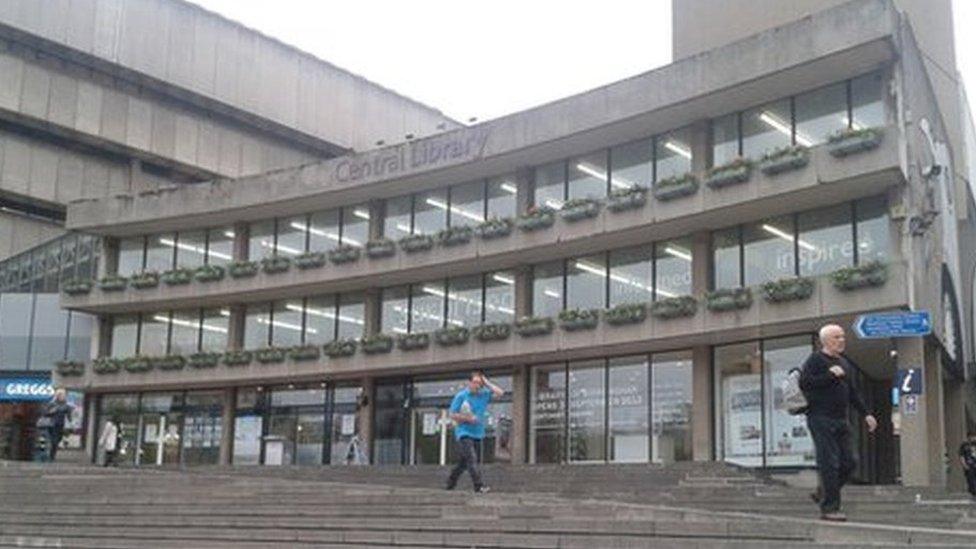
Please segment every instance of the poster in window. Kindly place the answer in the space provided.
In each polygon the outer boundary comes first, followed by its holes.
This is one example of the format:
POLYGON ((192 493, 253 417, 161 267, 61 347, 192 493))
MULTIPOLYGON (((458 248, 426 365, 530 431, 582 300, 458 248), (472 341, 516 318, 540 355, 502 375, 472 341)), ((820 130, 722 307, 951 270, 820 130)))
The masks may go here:
POLYGON ((422 434, 425 436, 429 436, 437 434, 438 430, 437 413, 423 413, 422 434))
POLYGON ((725 428, 726 448, 726 458, 760 458, 762 453, 762 430, 760 374, 746 374, 728 377, 723 380, 725 428))

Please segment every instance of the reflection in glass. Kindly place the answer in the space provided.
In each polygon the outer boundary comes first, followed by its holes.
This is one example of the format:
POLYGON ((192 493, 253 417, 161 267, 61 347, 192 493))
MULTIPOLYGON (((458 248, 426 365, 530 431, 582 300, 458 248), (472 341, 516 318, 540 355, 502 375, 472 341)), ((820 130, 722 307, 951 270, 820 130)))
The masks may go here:
POLYGON ((208 264, 217 265, 223 265, 233 261, 233 244, 235 236, 232 228, 227 227, 223 228, 210 229, 208 232, 208 251, 207 260, 208 264))
POLYGON ((330 210, 322 211, 311 214, 308 226, 309 250, 316 252, 326 252, 335 248, 340 244, 340 236, 339 217, 340 213, 338 209, 332 209, 330 210))
POLYGON ((408 195, 390 199, 386 201, 385 207, 384 226, 384 237, 394 240, 398 240, 412 233, 412 224, 411 220, 412 204, 412 196, 408 195))
POLYGON ((562 463, 566 457, 565 431, 566 427, 566 376, 564 363, 536 367, 531 370, 531 416, 529 441, 530 445, 530 458, 532 463, 562 463))
MULTIPOLYGON (((758 159, 765 153, 779 148, 791 146, 792 142, 791 138, 792 132, 790 101, 785 99, 743 112, 742 117, 742 145, 743 157, 758 159)), ((798 141, 797 144, 808 146, 813 144, 808 141, 798 141)))
POLYGON ((796 131, 797 144, 820 144, 825 142, 830 135, 848 127, 847 92, 847 85, 845 81, 796 96, 795 103, 796 131))
POLYGON ((718 458, 727 462, 743 466, 761 466, 763 438, 761 407, 762 402, 760 376, 761 369, 759 347, 757 342, 714 347, 715 383, 715 401, 718 407, 716 415, 716 434, 718 443, 718 458))
POLYGON ((646 139, 617 146, 611 149, 611 189, 624 189, 639 186, 650 189, 653 177, 652 158, 653 149, 652 140, 646 139))
POLYGON ((176 235, 172 232, 163 234, 151 235, 147 237, 146 254, 146 264, 145 269, 148 271, 165 272, 174 268, 175 253, 176 247, 176 235))
POLYGON ((277 224, 277 233, 276 248, 278 255, 289 256, 295 256, 304 253, 306 249, 306 242, 308 234, 308 220, 305 215, 280 219, 277 224))
POLYGON ((655 299, 674 297, 691 294, 692 260, 692 245, 690 237, 656 243, 655 247, 656 253, 656 294, 655 299))
POLYGON ((143 314, 141 318, 141 322, 139 340, 139 349, 138 354, 151 357, 167 355, 168 347, 168 340, 170 320, 170 313, 166 312, 153 313, 143 314))
POLYGON ((219 308, 221 309, 206 309, 203 311, 202 326, 202 336, 201 351, 206 352, 221 352, 226 350, 228 342, 229 324, 230 313, 229 309, 219 308))
POLYGON ((604 308, 606 304, 606 256, 602 255, 589 256, 567 261, 566 271, 566 309, 578 308, 583 309, 604 308))
POLYGON ((856 129, 885 126, 884 106, 882 97, 884 85, 881 73, 875 72, 853 79, 851 83, 851 88, 853 119, 852 128, 856 129))
POLYGON ((800 257, 800 275, 805 276, 815 276, 825 274, 847 266, 853 265, 854 253, 851 203, 800 213, 798 217, 800 257))
POLYGON ((568 440, 570 461, 602 461, 606 459, 605 404, 605 364, 603 360, 571 362, 569 368, 569 419, 568 440))
POLYGON ((557 261, 534 266, 532 270, 533 288, 532 292, 533 302, 532 315, 537 316, 548 316, 555 317, 563 308, 563 261, 557 261))
POLYGON ((252 261, 258 261, 264 257, 268 257, 274 255, 274 220, 263 221, 252 223, 249 228, 249 252, 248 259, 252 261))
MULTIPOLYGON (((272 335, 271 342, 272 346, 285 347, 298 345, 302 344, 303 324, 303 300, 275 301, 272 315, 271 328, 272 335)), ((312 332, 313 337, 319 334, 312 332)))
POLYGON ((860 265, 872 261, 888 262, 892 256, 890 232, 890 224, 885 197, 879 196, 862 199, 856 203, 858 260, 860 265))
POLYGON ((176 255, 177 253, 176 266, 183 268, 195 268, 201 266, 205 263, 207 252, 206 231, 187 231, 178 233, 176 244, 176 255))
POLYGON ((655 140, 655 168, 656 180, 660 181, 669 178, 683 175, 691 171, 692 154, 691 149, 691 138, 689 129, 680 129, 658 136, 655 140))
POLYGON ((478 181, 450 187, 450 200, 449 223, 450 227, 473 226, 484 221, 485 193, 484 181, 478 181))
MULTIPOLYGON (((743 226, 743 236, 745 267, 745 286, 754 286, 767 282, 796 276, 794 247, 795 243, 793 216, 783 216, 743 226)), ((801 240, 801 257, 805 246, 810 246, 801 240)))
MULTIPOLYGON (((61 309, 59 304, 60 296, 55 293, 48 294, 44 293, 35 295, 30 365, 30 370, 52 370, 56 362, 64 359, 68 324, 68 311, 61 309)), ((14 322, 27 325, 29 317, 8 317, 7 322, 14 322)), ((7 323, 0 319, 0 332, 4 331, 2 326, 7 323)), ((5 362, 0 368, 9 368, 5 362)))
POLYGON ((713 151, 713 166, 720 166, 728 163, 740 155, 738 124, 738 114, 733 113, 713 120, 711 124, 713 151))
POLYGON ((610 251, 610 307, 626 303, 646 303, 652 301, 653 269, 653 246, 641 246, 610 251))
POLYGON ((607 151, 602 151, 569 160, 568 165, 568 199, 585 198, 604 198, 607 193, 607 151))
POLYGON ((712 236, 713 259, 712 264, 714 289, 738 287, 742 284, 741 277, 741 264, 739 230, 738 226, 714 232, 712 236))
POLYGON ((448 325, 463 326, 471 327, 481 324, 482 314, 482 275, 473 275, 462 277, 454 277, 449 280, 448 305, 448 325))
POLYGON ((197 351, 200 332, 200 310, 186 310, 184 311, 174 311, 172 319, 172 331, 170 347, 170 354, 188 355, 197 351))
POLYGON ((270 345, 270 307, 266 304, 249 304, 246 309, 244 337, 244 349, 259 349, 270 345))
POLYGON ((543 206, 555 209, 560 209, 564 201, 565 191, 566 168, 564 162, 560 161, 535 168, 535 176, 533 188, 533 205, 538 206, 543 206))
POLYGON ((790 370, 799 367, 813 351, 812 339, 809 335, 765 340, 763 345, 765 397, 766 465, 771 466, 809 466, 815 464, 812 439, 807 429, 805 415, 792 415, 784 408, 783 401, 782 386, 790 370))
POLYGON ((359 338, 364 335, 365 325, 365 303, 364 296, 360 293, 353 293, 349 294, 341 294, 339 301, 339 321, 337 329, 339 338, 359 338))
MULTIPOLYGON (((90 315, 77 311, 72 311, 70 314, 70 320, 68 349, 66 358, 69 360, 74 360, 89 361, 91 354, 91 348, 94 322, 94 318, 90 315)), ((0 342, 0 350, 4 347, 0 342)), ((4 361, 1 356, 0 361, 4 361)))
POLYGON ((320 411, 309 413, 302 413, 297 416, 296 437, 296 465, 314 465, 321 464, 323 455, 325 431, 324 414, 320 411))
POLYGON ((411 322, 410 329, 411 333, 432 332, 444 326, 444 317, 445 291, 443 281, 411 285, 411 322))
POLYGON ((124 238, 119 241, 118 267, 117 272, 120 276, 130 276, 143 270, 144 237, 140 237, 124 238))
POLYGON ((516 205, 517 188, 514 176, 503 176, 488 180, 487 185, 487 213, 489 218, 513 218, 517 216, 516 205))
POLYGON ((652 409, 654 441, 654 463, 671 463, 677 461, 690 461, 692 457, 692 356, 690 352, 652 354, 652 409))
POLYGON ((308 298, 306 308, 306 343, 323 344, 333 341, 336 330, 336 307, 335 296, 330 295, 308 298))
POLYGON ((615 462, 647 462, 649 449, 648 418, 648 363, 645 355, 609 359, 609 460, 615 462))
POLYGON ((381 298, 382 303, 381 320, 381 332, 387 334, 400 334, 408 332, 408 322, 409 308, 408 306, 409 286, 398 286, 400 287, 383 288, 381 298))
MULTIPOLYGON (((137 348, 138 318, 136 315, 113 316, 112 328, 111 347, 111 356, 123 358, 136 355, 137 348)), ((0 349, 6 349, 7 345, 3 345, 0 349)), ((8 297, 6 294, 2 299, 8 297)))
POLYGON ((500 271, 493 273, 489 273, 485 278, 485 323, 496 323, 501 322, 510 323, 515 320, 514 295, 515 273, 507 271, 500 271))
POLYGON ((431 190, 416 195, 414 206, 414 234, 434 235, 447 227, 447 211, 448 207, 447 188, 431 190))
POLYGON ((342 244, 358 247, 363 247, 369 239, 369 209, 368 205, 349 206, 343 208, 342 215, 342 244))

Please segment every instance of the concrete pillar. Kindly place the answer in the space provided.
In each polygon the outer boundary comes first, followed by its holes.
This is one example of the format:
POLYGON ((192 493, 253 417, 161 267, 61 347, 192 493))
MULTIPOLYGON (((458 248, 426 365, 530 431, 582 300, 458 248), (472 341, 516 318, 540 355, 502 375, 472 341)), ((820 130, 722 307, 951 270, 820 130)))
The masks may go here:
POLYGON ((528 457, 527 444, 529 413, 528 407, 529 385, 529 371, 527 365, 516 366, 513 372, 512 391, 512 423, 511 442, 512 464, 522 464, 527 462, 528 457))
POLYGON ((967 428, 966 424, 965 391, 966 385, 964 381, 952 380, 945 382, 943 390, 945 425, 945 447, 948 454, 947 486, 954 491, 962 491, 966 489, 965 477, 958 461, 957 454, 958 449, 966 437, 967 428))
POLYGON ((230 465, 232 460, 234 436, 234 418, 236 406, 236 388, 225 388, 223 392, 221 423, 222 428, 221 433, 219 460, 219 465, 230 465))
POLYGON ((516 214, 520 215, 528 210, 532 203, 532 185, 534 174, 533 168, 522 168, 516 171, 515 180, 517 190, 516 197, 516 214))
POLYGON ((710 130, 710 125, 708 120, 704 120, 693 123, 689 126, 690 138, 690 144, 692 155, 692 172, 701 176, 711 166, 712 158, 712 152, 710 130))
POLYGON ((236 223, 233 228, 234 239, 232 249, 233 261, 245 261, 249 260, 249 225, 245 223, 236 223))
POLYGON ((239 350, 243 348, 244 344, 245 312, 245 306, 238 304, 229 306, 230 312, 230 316, 228 320, 228 327, 227 350, 239 350))
POLYGON ((515 269, 515 282, 514 289, 515 311, 515 318, 517 319, 532 315, 532 289, 531 268, 527 266, 521 266, 515 269))
POLYGON ((84 399, 84 412, 85 446, 84 448, 86 456, 91 463, 95 463, 97 458, 97 444, 99 436, 97 420, 97 407, 98 395, 87 392, 84 399))
POLYGON ((945 444, 942 408, 941 374, 936 352, 920 338, 897 339, 898 369, 919 368, 923 370, 923 394, 917 396, 914 412, 910 411, 907 397, 902 397, 899 408, 900 416, 900 456, 902 484, 908 486, 944 485, 945 479, 945 467, 944 458, 945 444))
POLYGON ((364 336, 370 336, 380 333, 381 329, 381 293, 379 289, 373 288, 365 290, 364 301, 364 336))
POLYGON ((692 453, 694 461, 710 461, 714 459, 714 447, 712 397, 713 393, 712 378, 711 349, 705 344, 692 349, 692 425, 692 453))
POLYGON ((108 356, 111 351, 112 317, 107 315, 102 315, 97 317, 93 325, 93 332, 91 338, 91 343, 90 358, 95 359, 104 356, 108 356))
POLYGON ((362 379, 361 383, 362 393, 365 397, 360 399, 361 403, 365 402, 365 405, 361 405, 358 411, 357 417, 358 425, 358 431, 362 445, 362 450, 367 459, 367 463, 373 463, 372 449, 373 445, 373 428, 374 422, 373 413, 375 409, 374 400, 375 402, 374 379, 367 377, 362 379))
POLYGON ((113 237, 103 237, 98 240, 99 251, 98 249, 99 260, 97 264, 96 279, 100 279, 107 276, 118 272, 119 240, 113 237))
POLYGON ((384 233, 385 200, 374 200, 369 203, 369 223, 368 236, 369 240, 383 239, 384 233))
POLYGON ((696 233, 692 236, 692 294, 696 296, 703 296, 710 288, 711 252, 711 235, 708 231, 696 233))

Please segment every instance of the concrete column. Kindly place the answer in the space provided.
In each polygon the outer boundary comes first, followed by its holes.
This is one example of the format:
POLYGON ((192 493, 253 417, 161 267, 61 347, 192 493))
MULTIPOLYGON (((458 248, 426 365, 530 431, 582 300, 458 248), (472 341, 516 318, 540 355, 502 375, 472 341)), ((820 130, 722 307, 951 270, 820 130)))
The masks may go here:
POLYGON ((365 395, 365 405, 359 408, 357 416, 359 433, 363 452, 365 455, 368 463, 373 463, 372 449, 373 445, 373 428, 374 422, 373 413, 375 409, 374 403, 375 399, 374 382, 374 378, 362 378, 361 384, 362 390, 362 395, 365 395))
POLYGON ((689 126, 690 138, 690 145, 692 153, 692 172, 701 176, 711 166, 712 158, 712 152, 710 132, 710 125, 707 119, 693 123, 689 126))
POLYGON ((914 412, 909 411, 908 397, 902 397, 899 408, 901 422, 900 429, 900 456, 902 484, 908 486, 944 485, 945 478, 944 450, 945 446, 941 391, 941 371, 934 351, 920 338, 897 339, 898 369, 923 368, 923 394, 915 397, 917 402, 914 412))
POLYGON ((222 428, 221 433, 219 460, 219 465, 230 465, 232 460, 234 436, 234 418, 236 406, 236 388, 225 388, 223 394, 221 424, 222 428))
POLYGON ((948 460, 947 484, 953 491, 962 491, 966 489, 965 477, 958 461, 957 450, 966 437, 967 428, 966 423, 965 394, 966 383, 962 381, 952 380, 945 383, 943 391, 945 423, 945 447, 948 453, 948 460))
POLYGON ((85 455, 91 463, 95 463, 97 458, 97 444, 99 436, 97 420, 97 407, 98 395, 91 393, 87 393, 84 399, 85 427, 85 455))
POLYGON ((692 294, 696 296, 702 296, 710 289, 711 247, 711 236, 709 232, 699 232, 692 235, 692 294))
POLYGON ((529 372, 527 366, 522 365, 515 368, 513 372, 512 399, 512 423, 511 442, 512 464, 521 464, 526 463, 528 458, 527 443, 529 414, 528 407, 529 383, 529 372))
POLYGON ((711 461, 714 457, 714 447, 712 397, 713 393, 712 378, 711 349, 706 344, 692 348, 692 390, 692 452, 694 461, 711 461))
POLYGON ((111 349, 112 317, 107 315, 102 315, 97 317, 94 323, 92 337, 91 336, 90 358, 95 359, 104 356, 109 356, 111 349))
POLYGON ((118 272, 119 240, 113 237, 103 237, 98 240, 99 252, 99 260, 97 266, 96 279, 100 279, 107 276, 118 272))
POLYGON ((238 223, 233 226, 234 239, 232 249, 233 261, 245 261, 249 260, 249 225, 245 223, 238 223))
POLYGON ((532 184, 534 173, 533 168, 523 168, 516 171, 515 177, 515 181, 517 189, 516 200, 516 214, 520 215, 528 210, 532 202, 532 184))
POLYGON ((230 305, 230 316, 228 322, 228 333, 227 346, 228 350, 239 350, 243 348, 244 344, 245 312, 245 305, 230 305))
POLYGON ((532 314, 532 291, 531 268, 527 266, 521 266, 515 269, 515 285, 514 289, 515 309, 515 317, 518 319, 532 314))
POLYGON ((383 238, 384 233, 385 201, 381 200, 374 200, 369 203, 369 220, 368 239, 373 240, 383 238))
POLYGON ((380 333, 381 329, 381 293, 379 289, 373 288, 365 290, 364 301, 364 336, 370 336, 380 333))

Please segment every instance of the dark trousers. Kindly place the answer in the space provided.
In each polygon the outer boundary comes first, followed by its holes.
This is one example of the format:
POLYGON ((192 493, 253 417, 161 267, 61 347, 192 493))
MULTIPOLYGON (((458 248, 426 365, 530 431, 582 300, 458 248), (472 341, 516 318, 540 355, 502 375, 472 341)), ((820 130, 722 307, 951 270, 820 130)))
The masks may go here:
POLYGON ((50 461, 54 461, 60 444, 63 437, 63 431, 52 428, 49 431, 49 449, 50 461))
POLYGON ((851 431, 846 421, 817 415, 807 417, 808 426, 815 446, 816 459, 821 483, 821 495, 820 506, 823 513, 837 512, 840 508, 842 487, 847 483, 856 467, 856 463, 851 444, 851 431))
POLYGON ((451 472, 447 484, 448 488, 454 488, 459 478, 466 469, 470 473, 475 491, 484 486, 478 468, 478 456, 477 447, 478 441, 469 437, 461 437, 458 441, 457 448, 458 460, 451 472))
POLYGON ((976 467, 970 467, 964 470, 967 482, 968 490, 971 495, 976 496, 976 467))

